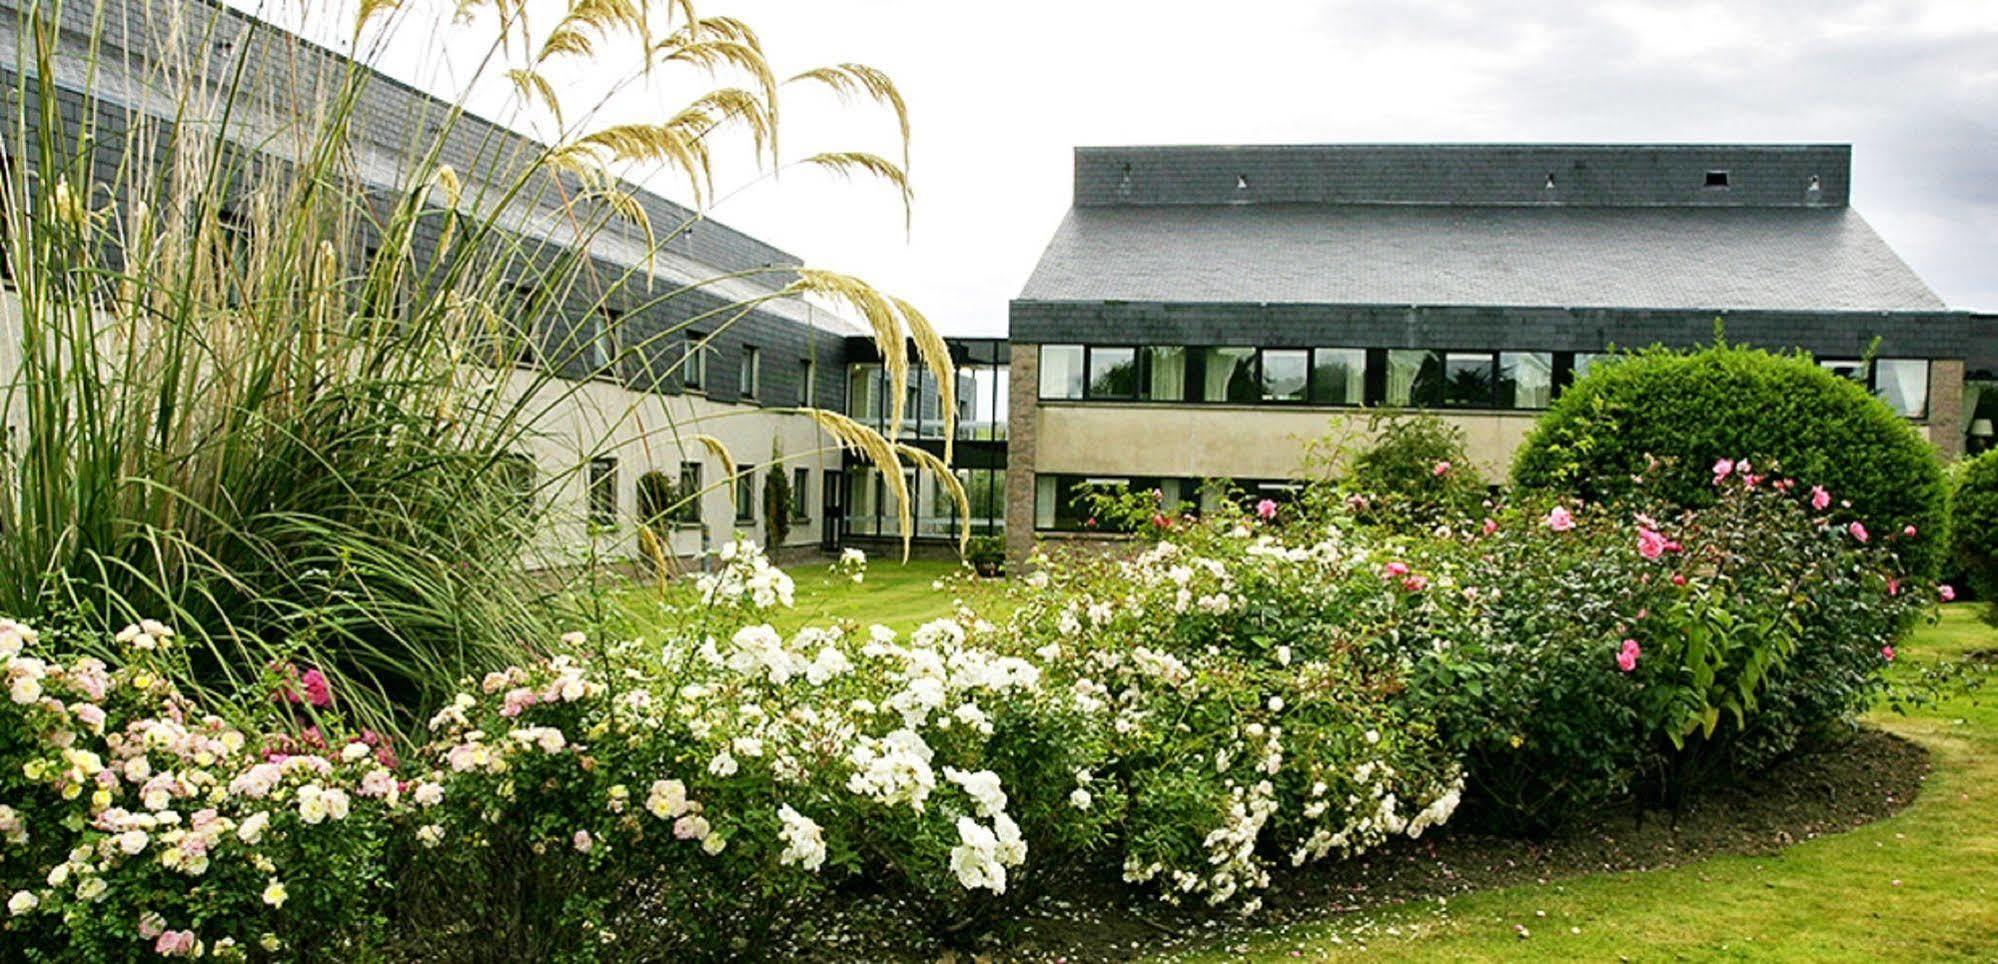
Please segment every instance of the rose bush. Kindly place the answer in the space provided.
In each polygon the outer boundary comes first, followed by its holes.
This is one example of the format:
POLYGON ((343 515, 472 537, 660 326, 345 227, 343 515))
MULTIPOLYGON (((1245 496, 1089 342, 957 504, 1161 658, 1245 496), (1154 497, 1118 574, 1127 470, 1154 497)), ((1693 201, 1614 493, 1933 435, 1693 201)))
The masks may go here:
POLYGON ((175 956, 457 958, 476 941, 536 959, 661 959, 741 952, 789 935, 826 894, 888 893, 944 935, 1001 921, 1021 897, 1117 877, 1166 902, 1254 911, 1277 868, 1348 856, 1444 824, 1466 799, 1488 826, 1544 830, 1639 793, 1656 803, 1784 753, 1863 707, 1898 634, 1940 592, 1897 570, 1899 539, 1829 511, 1834 495, 1733 462, 1714 470, 1714 504, 1697 511, 1536 501, 1420 533, 1358 521, 1336 497, 1170 518, 1147 496, 1102 499, 1100 515, 1158 536, 1121 553, 1038 560, 1011 619, 996 624, 964 609, 907 633, 847 621, 780 634, 765 619, 793 598, 791 579, 747 542, 733 545, 656 638, 550 640, 545 658, 471 678, 402 755, 341 720, 342 701, 314 668, 279 665, 236 706, 200 707, 165 681, 184 671, 169 628, 145 622, 117 635, 122 666, 53 656, 76 638, 0 623, 7 699, 0 707, 0 870, 8 944, 49 959, 175 956))

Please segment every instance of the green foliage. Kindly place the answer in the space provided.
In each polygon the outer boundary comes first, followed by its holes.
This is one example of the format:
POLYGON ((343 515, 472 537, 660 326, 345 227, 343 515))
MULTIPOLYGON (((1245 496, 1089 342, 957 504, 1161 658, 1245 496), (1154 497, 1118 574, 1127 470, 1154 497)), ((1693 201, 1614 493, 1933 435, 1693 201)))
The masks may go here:
POLYGON ((1940 459, 1914 427, 1861 386, 1822 369, 1807 356, 1778 354, 1721 343, 1684 353, 1655 348, 1602 364, 1567 389, 1540 421, 1517 454, 1513 482, 1525 490, 1571 494, 1593 502, 1629 497, 1640 478, 1654 495, 1684 506, 1700 507, 1714 501, 1712 466, 1719 460, 1747 460, 1761 472, 1792 477, 1829 490, 1846 518, 1862 519, 1884 537, 1876 542, 1898 553, 1910 573, 1933 577, 1941 560, 1945 489, 1940 459), (1922 536, 1907 540, 1894 535, 1913 525, 1922 536))
POLYGON ((1366 522, 1392 524, 1414 532, 1445 523, 1458 523, 1479 517, 1488 490, 1469 461, 1462 430, 1431 414, 1382 412, 1369 419, 1370 442, 1353 454, 1341 486, 1322 492, 1344 498, 1356 517, 1366 522))
POLYGON ((965 560, 977 566, 989 567, 1002 565, 1005 561, 1005 547, 1003 539, 998 536, 975 536, 968 541, 964 555, 965 560))
POLYGON ((786 544, 792 526, 792 488, 781 460, 774 460, 765 472, 762 497, 764 514, 766 544, 773 553, 786 544))
POLYGON ((1981 599, 1998 601, 1998 451, 1993 449, 1956 466, 1949 506, 1951 562, 1962 569, 1981 599))

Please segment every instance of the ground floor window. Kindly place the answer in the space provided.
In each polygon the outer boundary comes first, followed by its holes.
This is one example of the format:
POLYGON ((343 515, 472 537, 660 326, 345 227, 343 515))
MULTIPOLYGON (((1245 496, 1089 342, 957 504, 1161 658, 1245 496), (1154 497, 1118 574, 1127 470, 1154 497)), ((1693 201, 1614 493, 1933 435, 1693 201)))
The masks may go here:
POLYGON ((607 527, 615 525, 617 514, 617 460, 613 458, 597 458, 590 461, 588 469, 588 512, 590 522, 594 525, 607 527))

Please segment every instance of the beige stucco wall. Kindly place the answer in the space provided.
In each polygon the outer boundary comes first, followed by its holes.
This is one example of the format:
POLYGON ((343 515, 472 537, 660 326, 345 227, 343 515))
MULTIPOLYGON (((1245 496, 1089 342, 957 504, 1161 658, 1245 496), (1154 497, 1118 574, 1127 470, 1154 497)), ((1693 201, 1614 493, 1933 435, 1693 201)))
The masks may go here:
MULTIPOLYGON (((1067 404, 1043 401, 1036 408, 1034 471, 1042 473, 1111 474, 1198 478, 1294 478, 1303 474, 1307 446, 1315 440, 1362 445, 1369 439, 1367 412, 1336 409, 1291 409, 1266 406, 1067 404)), ((1536 413, 1482 412, 1473 414, 1437 413, 1446 421, 1463 429, 1474 466, 1486 479, 1501 480, 1509 468, 1511 456, 1534 423, 1536 413)))
MULTIPOLYGON (((528 371, 516 369, 492 373, 513 399, 531 390, 536 395, 523 410, 538 413, 525 437, 527 454, 536 462, 538 482, 545 482, 596 457, 617 458, 618 525, 595 534, 587 524, 587 471, 573 472, 560 487, 542 491, 552 519, 527 564, 532 567, 573 565, 590 560, 621 561, 637 554, 637 479, 648 470, 659 470, 677 482, 681 461, 699 461, 703 466, 702 516, 711 546, 717 548, 737 531, 732 496, 721 460, 693 437, 702 433, 720 440, 739 463, 756 465, 757 523, 743 529, 758 544, 765 542, 761 508, 763 470, 773 459, 773 439, 781 446, 786 474, 799 467, 808 469, 807 520, 794 520, 786 546, 816 545, 821 535, 821 488, 826 470, 839 468, 840 456, 832 441, 806 416, 744 405, 713 402, 700 395, 667 396, 638 392, 608 381, 571 382, 536 378, 528 371)), ((0 290, 0 386, 19 370, 22 339, 19 300, 11 290, 0 290)), ((673 553, 692 557, 703 550, 701 526, 678 527, 670 540, 673 553)), ((4 423, 18 431, 26 416, 16 408, 5 412, 4 423)))

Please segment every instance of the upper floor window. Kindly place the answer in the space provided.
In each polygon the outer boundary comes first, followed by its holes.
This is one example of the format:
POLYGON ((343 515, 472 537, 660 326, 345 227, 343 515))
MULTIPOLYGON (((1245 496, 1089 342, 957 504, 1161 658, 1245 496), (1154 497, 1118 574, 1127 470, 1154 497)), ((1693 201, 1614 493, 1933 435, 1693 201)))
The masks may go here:
POLYGON ((1040 349, 1040 397, 1047 399, 1079 399, 1084 397, 1085 375, 1085 351, 1082 345, 1043 345, 1040 349))
POLYGON ((1255 367, 1256 349, 1251 347, 1213 347, 1200 350, 1195 357, 1199 366, 1200 400, 1211 402, 1253 403, 1259 399, 1260 394, 1254 371, 1255 367))
POLYGON ((1502 352, 1499 356, 1499 368, 1497 405, 1501 408, 1520 409, 1540 409, 1550 406, 1554 392, 1554 359, 1552 353, 1540 352, 1502 352))
POLYGON ((1132 347, 1090 347, 1087 352, 1088 372, 1087 397, 1110 399, 1137 397, 1139 387, 1137 349, 1132 347))
POLYGON ((707 351, 705 334, 690 331, 686 336, 679 370, 681 383, 687 389, 700 390, 705 388, 706 360, 707 351))
POLYGON ((1366 352, 1359 349, 1318 348, 1312 351, 1311 400, 1314 404, 1329 405, 1360 405, 1365 401, 1366 352))
POLYGON ((738 384, 740 396, 753 399, 759 396, 760 362, 760 350, 753 346, 744 345, 741 349, 738 384))
POLYGON ((1261 354, 1261 397, 1264 401, 1287 402, 1303 402, 1307 400, 1307 388, 1310 376, 1310 351, 1303 349, 1266 349, 1261 354))
POLYGON ((805 360, 800 363, 799 382, 799 394, 797 402, 800 407, 814 407, 815 403, 816 381, 816 369, 815 362, 811 360, 805 360))
POLYGON ((1927 414, 1929 361, 1921 359, 1883 359, 1874 361, 1874 391, 1902 416, 1910 418, 1924 418, 1927 414))

